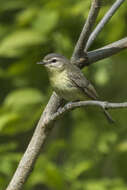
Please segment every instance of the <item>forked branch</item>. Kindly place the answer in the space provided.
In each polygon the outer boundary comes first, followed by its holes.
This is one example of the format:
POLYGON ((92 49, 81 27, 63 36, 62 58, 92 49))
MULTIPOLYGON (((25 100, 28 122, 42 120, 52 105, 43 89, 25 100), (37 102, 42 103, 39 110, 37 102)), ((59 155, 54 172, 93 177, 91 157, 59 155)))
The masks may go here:
POLYGON ((111 18, 115 13, 117 10, 125 0, 116 0, 116 1, 105 15, 96 27, 95 29, 90 36, 90 38, 89 38, 85 48, 85 51, 87 51, 90 47, 97 36, 104 27, 104 26, 111 18))
POLYGON ((103 108, 106 109, 114 109, 123 108, 127 108, 127 102, 119 103, 114 103, 102 101, 96 101, 93 100, 89 101, 83 101, 75 102, 67 103, 64 107, 60 109, 55 113, 52 115, 51 120, 53 121, 60 117, 62 115, 71 110, 81 107, 99 107, 103 109, 103 108))
POLYGON ((100 60, 107 58, 116 54, 127 48, 127 37, 124 38, 120 40, 110 44, 98 49, 91 51, 87 53, 87 58, 83 63, 81 60, 81 64, 79 60, 79 64, 78 62, 80 68, 82 68, 86 66, 90 65, 100 60))
POLYGON ((83 29, 78 40, 74 49, 74 50, 71 61, 73 62, 74 61, 81 57, 84 53, 84 48, 86 45, 88 39, 91 33, 91 31, 95 23, 97 17, 99 13, 101 2, 101 0, 93 0, 92 3, 90 11, 87 19, 85 24, 84 25, 83 29))
MULTIPOLYGON (((55 120, 61 115, 68 111, 77 107, 86 106, 96 106, 108 108, 114 108, 127 107, 127 103, 108 103, 97 101, 91 101, 74 103, 66 105, 60 110, 58 112, 58 108, 62 102, 60 97, 57 96, 56 93, 53 93, 36 127, 35 131, 31 140, 21 160, 11 181, 9 185, 6 190, 21 190, 28 177, 30 174, 31 170, 34 166, 34 164, 39 154, 43 147, 48 136, 51 131, 52 128, 54 127, 53 122, 55 120)), ((80 55, 81 50, 85 48, 86 41, 87 41, 90 34, 88 33, 90 32, 92 28, 99 11, 99 4, 97 4, 97 7, 94 7, 95 3, 99 3, 99 0, 93 0, 93 1, 90 13, 86 24, 83 29, 82 33, 75 48, 72 59, 75 62, 77 59, 76 55, 80 55)), ((105 46, 105 47, 88 53, 88 58, 90 62, 94 62, 101 59, 105 58, 106 56, 110 56, 116 53, 117 53, 123 49, 126 48, 126 42, 126 38, 122 40, 114 43, 115 45, 115 50, 111 43, 109 46, 105 46), (103 54, 104 52, 105 56, 101 54, 103 54)), ((121 3, 125 0, 117 0, 117 2, 121 2, 121 3)), ((88 44, 87 47, 89 46, 88 44)))

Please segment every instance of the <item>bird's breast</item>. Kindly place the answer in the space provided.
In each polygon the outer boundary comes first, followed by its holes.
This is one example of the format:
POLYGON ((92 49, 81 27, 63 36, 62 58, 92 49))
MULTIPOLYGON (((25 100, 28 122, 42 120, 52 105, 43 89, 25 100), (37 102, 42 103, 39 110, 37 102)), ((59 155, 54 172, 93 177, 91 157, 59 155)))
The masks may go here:
POLYGON ((84 99, 84 95, 80 90, 80 89, 75 86, 75 85, 68 76, 68 73, 65 71, 64 71, 60 73, 56 73, 53 77, 53 75, 50 75, 50 81, 53 88, 57 94, 66 100, 71 101, 79 100, 84 99))
POLYGON ((68 76, 66 71, 63 71, 59 73, 54 73, 51 77, 50 75, 50 80, 51 84, 53 87, 54 88, 58 88, 56 89, 62 90, 69 89, 67 88, 73 87, 72 83, 68 76))

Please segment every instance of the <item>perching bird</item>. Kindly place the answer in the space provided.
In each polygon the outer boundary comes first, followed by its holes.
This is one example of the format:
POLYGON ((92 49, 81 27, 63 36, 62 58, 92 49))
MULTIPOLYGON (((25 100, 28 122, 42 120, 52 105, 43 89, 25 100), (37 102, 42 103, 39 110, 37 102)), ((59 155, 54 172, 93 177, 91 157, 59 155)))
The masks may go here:
MULTIPOLYGON (((71 64, 69 60, 65 57, 61 55, 55 53, 51 53, 44 57, 44 59, 40 62, 37 64, 43 64, 46 68, 49 74, 49 78, 52 86, 54 90, 59 96, 68 101, 77 101, 91 99, 96 100, 98 99, 98 95, 95 89, 91 83, 87 79, 83 74, 79 68, 73 64, 71 64)), ((108 112, 104 109, 103 110, 103 111, 106 116, 106 117, 110 123, 114 121, 112 119, 108 112)))

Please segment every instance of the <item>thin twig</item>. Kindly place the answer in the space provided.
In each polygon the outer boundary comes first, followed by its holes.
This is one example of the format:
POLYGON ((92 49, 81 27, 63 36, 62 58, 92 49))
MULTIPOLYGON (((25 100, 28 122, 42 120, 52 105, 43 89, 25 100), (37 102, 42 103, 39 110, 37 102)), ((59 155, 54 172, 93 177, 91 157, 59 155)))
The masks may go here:
POLYGON ((116 1, 105 15, 103 18, 96 27, 95 29, 90 36, 88 41, 86 45, 85 51, 88 50, 91 45, 95 39, 102 29, 103 27, 104 29, 104 26, 110 19, 115 13, 120 6, 125 0, 116 0, 116 1))
POLYGON ((127 108, 127 102, 119 103, 113 103, 102 101, 96 101, 92 100, 90 101, 83 101, 75 102, 67 103, 64 107, 60 109, 55 113, 52 115, 51 119, 52 121, 57 119, 59 117, 67 112, 76 108, 82 107, 86 107, 91 106, 98 107, 106 109, 114 109, 123 108, 127 108))
MULTIPOLYGON (((22 158, 14 175, 9 185, 6 190, 21 190, 28 177, 41 150, 43 145, 45 144, 45 140, 46 140, 53 127, 54 127, 53 122, 55 120, 59 117, 57 110, 61 103, 61 99, 54 93, 53 93, 38 123, 32 138, 22 158)), ((74 104, 76 103, 73 103, 72 107, 68 107, 66 104, 67 108, 68 109, 60 113, 61 114, 74 108, 78 107, 79 106, 74 104)), ((81 103, 80 101, 80 106, 82 106, 82 103, 87 105, 88 107, 88 102, 86 103, 87 102, 81 103)), ((99 102, 95 102, 91 104, 96 104, 96 106, 99 106, 99 102)), ((109 103, 109 105, 110 107, 115 106, 113 103, 109 103)), ((92 55, 88 54, 89 56, 89 60, 90 60, 92 55)), ((94 52, 96 60, 96 52, 94 52)), ((92 62, 94 62, 94 58, 92 58, 92 62)), ((66 107, 65 107, 61 109, 65 109, 66 107)), ((104 106, 108 105, 106 104, 107 105, 102 105, 104 106)))
POLYGON ((73 62, 76 59, 80 57, 81 57, 82 53, 83 55, 84 49, 84 48, 90 35, 92 28, 94 25, 100 9, 100 1, 102 0, 93 0, 92 3, 90 11, 87 19, 82 31, 75 47, 74 50, 71 61, 73 62))

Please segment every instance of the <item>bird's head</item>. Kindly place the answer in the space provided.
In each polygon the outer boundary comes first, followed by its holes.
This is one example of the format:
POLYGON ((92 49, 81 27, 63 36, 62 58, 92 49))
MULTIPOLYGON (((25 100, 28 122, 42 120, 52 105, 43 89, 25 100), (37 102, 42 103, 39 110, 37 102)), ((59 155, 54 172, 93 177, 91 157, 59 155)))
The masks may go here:
POLYGON ((59 54, 53 53, 46 55, 41 62, 37 63, 40 64, 44 65, 47 69, 48 67, 49 72, 50 71, 54 70, 59 71, 64 69, 66 64, 68 64, 69 60, 65 57, 59 54))

